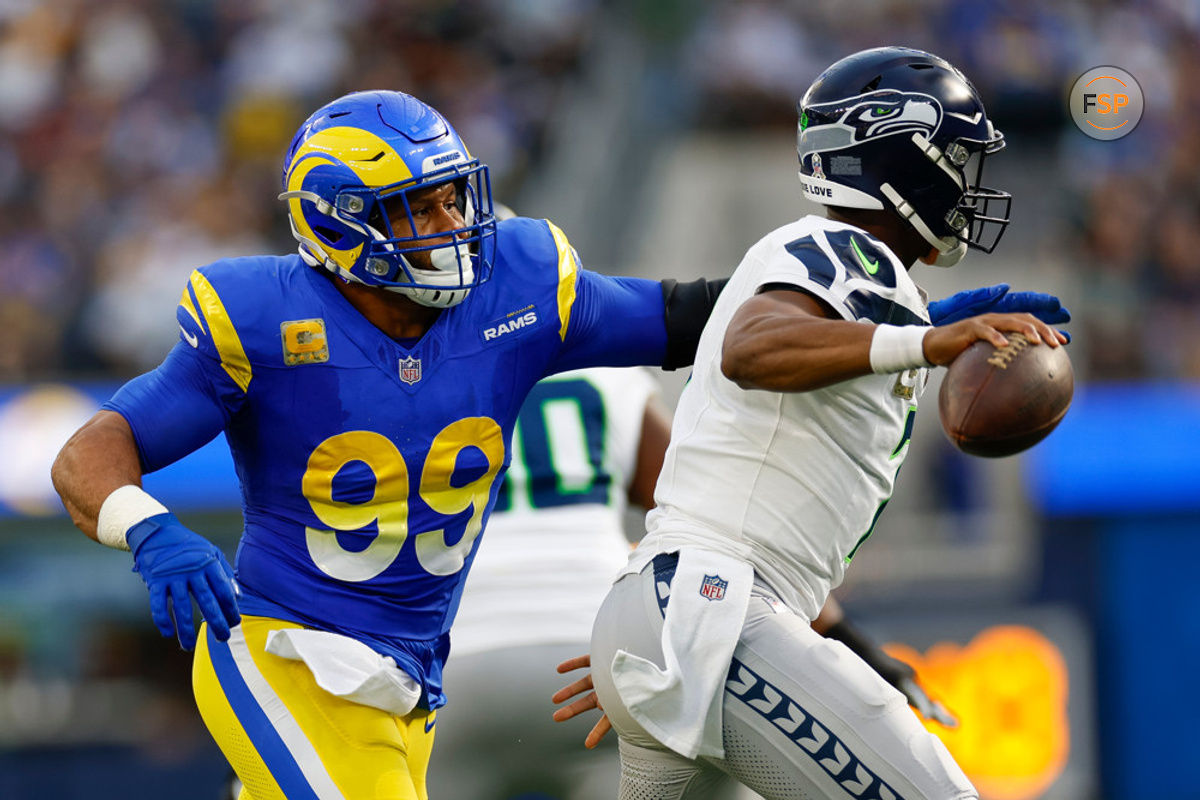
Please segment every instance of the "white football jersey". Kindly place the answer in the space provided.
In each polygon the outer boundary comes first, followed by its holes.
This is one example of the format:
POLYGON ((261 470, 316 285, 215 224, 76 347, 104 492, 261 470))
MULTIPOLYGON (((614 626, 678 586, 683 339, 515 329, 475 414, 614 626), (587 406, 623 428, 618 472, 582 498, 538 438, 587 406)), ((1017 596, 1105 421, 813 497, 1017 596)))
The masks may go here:
POLYGON ((453 656, 512 646, 588 641, 595 612, 630 554, 630 545, 624 531, 627 491, 635 472, 645 407, 658 387, 653 375, 641 368, 595 368, 563 373, 540 381, 523 405, 514 434, 512 461, 465 586, 460 608, 451 632, 453 656))
POLYGON ((846 565, 869 532, 892 491, 896 475, 906 453, 919 395, 927 379, 927 369, 888 375, 872 374, 814 391, 786 393, 741 389, 720 372, 722 345, 730 318, 743 303, 768 283, 795 286, 823 300, 846 320, 894 324, 930 324, 925 299, 900 262, 884 244, 856 227, 809 215, 767 235, 749 250, 720 296, 701 338, 691 379, 683 392, 674 419, 671 442, 656 490, 656 507, 647 517, 648 534, 631 560, 630 569, 639 569, 655 554, 690 544, 727 551, 746 559, 791 608, 813 619, 831 590, 841 582, 846 565))

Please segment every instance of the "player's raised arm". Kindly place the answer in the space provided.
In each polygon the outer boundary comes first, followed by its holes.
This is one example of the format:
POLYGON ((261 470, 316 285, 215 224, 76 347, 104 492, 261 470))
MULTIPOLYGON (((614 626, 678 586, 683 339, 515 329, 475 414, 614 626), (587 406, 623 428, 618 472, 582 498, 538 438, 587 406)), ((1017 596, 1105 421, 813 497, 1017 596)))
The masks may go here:
POLYGON ((661 281, 630 277, 616 277, 576 268, 569 310, 561 313, 563 320, 563 347, 549 365, 548 372, 553 373, 592 366, 660 366, 669 371, 693 364, 698 341, 726 279, 699 279, 683 284, 670 279, 661 281))
POLYGON ((838 319, 817 299, 803 291, 769 287, 744 302, 734 315, 726 332, 722 350, 721 368, 724 375, 744 389, 762 389, 774 391, 807 391, 870 373, 871 369, 869 355, 874 327, 838 319))
POLYGON ((1001 347, 1005 343, 1003 332, 1020 332, 1034 341, 1043 341, 1053 347, 1066 342, 1066 337, 1032 314, 985 314, 936 328, 921 326, 865 325, 834 318, 821 301, 801 291, 772 289, 749 298, 734 315, 723 342, 722 372, 744 389, 762 389, 774 391, 808 391, 875 372, 888 373, 919 367, 947 364, 972 342, 983 338, 1001 347))

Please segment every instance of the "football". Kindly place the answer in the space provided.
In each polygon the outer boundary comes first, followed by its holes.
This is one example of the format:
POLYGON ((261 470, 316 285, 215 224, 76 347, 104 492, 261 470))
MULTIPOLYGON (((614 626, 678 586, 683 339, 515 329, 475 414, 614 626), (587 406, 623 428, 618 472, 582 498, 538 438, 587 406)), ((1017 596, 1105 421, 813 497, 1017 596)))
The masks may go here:
POLYGON ((975 456, 1002 457, 1023 451, 1045 438, 1063 419, 1072 401, 1074 382, 1072 367, 1065 347, 1052 348, 1042 343, 1033 344, 1021 334, 1008 333, 1008 345, 999 349, 987 341, 975 341, 949 365, 939 392, 939 412, 942 425, 948 437, 962 451, 975 456))

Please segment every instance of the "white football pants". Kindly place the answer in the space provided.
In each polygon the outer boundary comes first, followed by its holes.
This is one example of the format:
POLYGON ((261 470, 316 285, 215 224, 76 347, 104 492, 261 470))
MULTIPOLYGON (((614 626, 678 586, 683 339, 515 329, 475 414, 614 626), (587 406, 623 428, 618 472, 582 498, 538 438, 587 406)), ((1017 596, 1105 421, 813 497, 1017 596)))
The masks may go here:
POLYGON ((619 648, 665 667, 660 636, 676 558, 661 554, 639 574, 625 576, 614 585, 599 611, 593 631, 591 650, 593 680, 599 698, 619 737, 622 775, 619 800, 683 800, 703 793, 716 774, 723 771, 769 800, 852 800, 968 800, 979 796, 939 739, 924 728, 901 694, 845 646, 814 633, 806 619, 788 610, 761 581, 757 580, 723 691, 723 758, 687 759, 661 745, 629 714, 616 692, 609 668, 619 648))

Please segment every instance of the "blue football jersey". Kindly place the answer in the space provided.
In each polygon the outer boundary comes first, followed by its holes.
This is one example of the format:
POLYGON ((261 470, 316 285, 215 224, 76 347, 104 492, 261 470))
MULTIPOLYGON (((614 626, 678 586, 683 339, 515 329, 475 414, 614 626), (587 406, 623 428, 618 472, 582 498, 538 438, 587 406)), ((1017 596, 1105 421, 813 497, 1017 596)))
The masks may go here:
POLYGON ((236 561, 243 613, 280 617, 365 640, 424 683, 426 708, 441 705, 440 674, 461 589, 510 457, 509 442, 521 404, 537 381, 548 374, 587 365, 661 364, 667 344, 659 282, 602 276, 582 269, 564 234, 549 222, 518 218, 500 224, 493 277, 456 306, 444 310, 422 338, 404 344, 391 339, 352 307, 324 271, 306 266, 297 256, 237 258, 217 262, 192 273, 177 312, 182 340, 157 370, 127 384, 106 406, 129 420, 146 471, 162 467, 224 430, 241 483, 245 526, 236 561))

